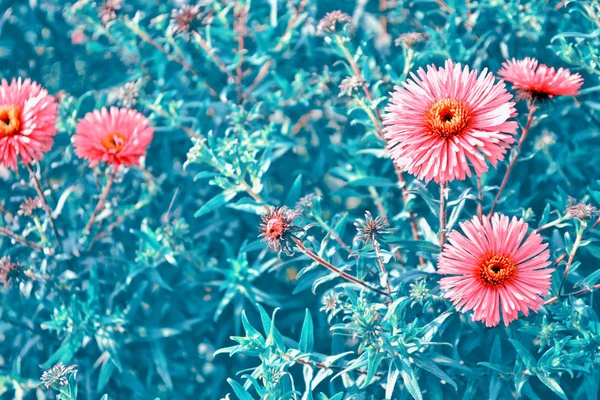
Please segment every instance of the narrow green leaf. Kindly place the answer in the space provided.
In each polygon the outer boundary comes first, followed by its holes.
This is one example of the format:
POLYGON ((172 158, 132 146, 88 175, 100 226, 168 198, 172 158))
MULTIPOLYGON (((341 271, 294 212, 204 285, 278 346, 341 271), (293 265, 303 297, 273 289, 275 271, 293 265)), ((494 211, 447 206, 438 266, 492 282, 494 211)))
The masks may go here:
POLYGON ((239 400, 254 400, 254 398, 238 383, 232 379, 228 379, 227 381, 230 385, 234 391, 239 400))
POLYGON ((285 204, 289 207, 294 208, 296 203, 300 198, 302 191, 302 174, 300 174, 295 180, 291 187, 284 204, 285 204))
POLYGON ((224 191, 211 199, 204 204, 202 206, 194 215, 196 218, 206 214, 224 205, 236 195, 237 191, 224 191))
POLYGON ((306 309, 304 322, 302 328, 300 339, 300 351, 304 353, 308 353, 313 351, 314 345, 314 328, 312 319, 310 313, 308 309, 306 309))

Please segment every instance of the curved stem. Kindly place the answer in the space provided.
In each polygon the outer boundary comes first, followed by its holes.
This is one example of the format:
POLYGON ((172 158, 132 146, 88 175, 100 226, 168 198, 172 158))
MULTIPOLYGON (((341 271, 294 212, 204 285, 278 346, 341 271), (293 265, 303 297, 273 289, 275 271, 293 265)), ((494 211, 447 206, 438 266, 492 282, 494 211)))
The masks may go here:
POLYGON ((292 237, 292 239, 300 251, 316 262, 320 264, 344 279, 359 285, 369 290, 388 297, 392 297, 389 294, 374 287, 358 278, 357 278, 342 271, 313 252, 305 247, 302 241, 296 237, 292 237))
POLYGON ((332 237, 344 249, 348 252, 350 256, 351 256, 357 260, 360 258, 342 239, 334 230, 334 229, 327 224, 321 217, 315 215, 315 218, 321 227, 326 230, 328 235, 332 237))
POLYGON ((477 212, 477 214, 480 222, 482 223, 483 219, 482 199, 483 197, 482 185, 481 178, 477 176, 478 197, 477 212))
POLYGON ((39 197, 42 202, 43 208, 48 218, 48 221, 57 240, 59 237, 53 218, 51 209, 48 204, 47 200, 43 192, 40 182, 37 177, 37 176, 29 164, 24 163, 32 178, 34 183, 34 187, 39 197))
POLYGON ((537 233, 543 230, 550 228, 559 224, 563 222, 568 218, 566 217, 561 217, 551 222, 545 224, 533 230, 532 233, 537 233))
POLYGON ((574 244, 569 256, 565 269, 563 276, 558 292, 559 296, 561 293, 563 288, 571 266, 574 260, 575 255, 581 242, 582 236, 586 226, 581 226, 578 230, 574 244))
POLYGON ((271 210, 269 206, 265 201, 260 194, 256 193, 250 185, 244 180, 243 179, 240 183, 240 184, 244 189, 248 195, 249 195, 258 203, 262 204, 264 209, 267 213, 271 210))
MULTIPOLYGON (((373 103, 375 99, 370 90, 363 76, 359 67, 354 58, 344 43, 343 39, 338 34, 335 38, 336 44, 343 53, 346 60, 350 66, 353 73, 358 79, 362 83, 361 87, 367 99, 372 103, 373 103)), ((408 193, 405 180, 402 172, 394 162, 394 167, 397 174, 399 184, 401 188, 402 197, 405 207, 408 202, 408 193)), ((377 135, 380 139, 385 140, 382 130, 383 118, 378 108, 374 107, 379 123, 373 122, 376 129, 377 135)), ((415 216, 412 210, 408 210, 411 223, 411 228, 414 240, 420 240, 415 216)), ((424 260, 420 257, 421 265, 424 265, 424 260)))
MULTIPOLYGON (((600 284, 596 284, 595 286, 589 287, 561 296, 560 297, 567 297, 572 295, 575 296, 591 292, 596 289, 600 289, 600 284)), ((544 305, 548 305, 553 303, 559 300, 559 297, 560 296, 555 296, 544 302, 544 305)))
POLYGON ((383 280, 385 281, 386 288, 390 298, 392 296, 392 292, 388 277, 388 276, 385 265, 383 262, 381 254, 380 247, 379 243, 375 240, 373 242, 375 249, 377 258, 381 271, 383 280))
POLYGON ((116 169, 113 169, 108 181, 93 212, 84 230, 84 234, 88 235, 95 221, 97 215, 103 208, 115 178, 116 173, 116 169))
POLYGON ((534 118, 534 114, 537 109, 533 103, 529 106, 529 112, 527 122, 525 127, 522 131, 521 137, 518 144, 513 153, 514 153, 511 161, 510 162, 498 192, 491 207, 488 217, 491 217, 494 212, 499 201, 510 176, 512 170, 520 153, 520 151, 525 140, 528 132, 530 129, 534 118))
POLYGON ((446 212, 445 193, 447 185, 445 182, 440 184, 440 210, 439 214, 440 224, 440 245, 443 246, 446 240, 446 231, 445 233, 446 225, 446 212))
POLYGON ((2 227, 0 227, 0 235, 6 236, 24 245, 28 246, 37 251, 41 251, 42 247, 37 244, 27 240, 24 237, 14 233, 7 229, 2 227))

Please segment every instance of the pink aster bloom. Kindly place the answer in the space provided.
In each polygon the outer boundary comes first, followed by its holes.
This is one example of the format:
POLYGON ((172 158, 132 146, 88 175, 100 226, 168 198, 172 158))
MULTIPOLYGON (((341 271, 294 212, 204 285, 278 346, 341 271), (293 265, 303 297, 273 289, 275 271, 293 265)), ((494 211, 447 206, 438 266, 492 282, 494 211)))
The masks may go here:
POLYGON ((518 61, 514 58, 506 61, 502 64, 503 68, 497 72, 501 76, 507 81, 512 83, 514 89, 518 89, 522 91, 536 99, 541 100, 555 96, 570 96, 577 95, 579 89, 583 83, 583 78, 577 73, 572 75, 568 69, 560 68, 557 70, 544 64, 538 64, 538 60, 527 57, 527 58, 518 61))
POLYGON ((447 60, 444 67, 436 68, 431 64, 425 72, 422 68, 400 87, 396 86, 384 116, 384 133, 391 156, 398 167, 426 181, 447 182, 457 179, 462 180, 471 175, 470 166, 474 168, 476 175, 481 176, 488 168, 486 160, 495 167, 504 157, 508 148, 515 140, 513 136, 516 132, 517 123, 508 119, 516 115, 512 95, 508 93, 503 82, 496 83, 493 74, 484 69, 481 74, 447 60))
POLYGON ((482 224, 476 216, 472 220, 460 224, 463 234, 453 230, 448 237, 448 242, 444 247, 438 261, 438 274, 454 275, 440 279, 440 287, 460 312, 474 310, 473 320, 485 322, 488 327, 496 326, 500 321, 500 309, 505 326, 517 318, 520 310, 527 316, 530 310, 537 311, 549 289, 553 269, 549 268, 549 251, 537 232, 527 236, 528 224, 514 216, 511 221, 507 216, 495 213, 490 220, 484 217, 482 224))
POLYGON ((89 161, 92 167, 101 162, 105 162, 117 168, 121 165, 139 165, 141 157, 145 156, 147 148, 153 137, 153 130, 147 118, 136 110, 124 108, 111 107, 110 111, 106 108, 88 113, 78 122, 76 132, 73 140, 77 156, 89 161))
POLYGON ((25 164, 30 164, 34 161, 41 160, 46 152, 50 150, 53 144, 53 137, 57 134, 56 123, 58 106, 56 100, 41 86, 29 79, 23 80, 14 78, 11 83, 3 79, 0 86, 0 164, 9 168, 16 169, 19 156, 25 164))

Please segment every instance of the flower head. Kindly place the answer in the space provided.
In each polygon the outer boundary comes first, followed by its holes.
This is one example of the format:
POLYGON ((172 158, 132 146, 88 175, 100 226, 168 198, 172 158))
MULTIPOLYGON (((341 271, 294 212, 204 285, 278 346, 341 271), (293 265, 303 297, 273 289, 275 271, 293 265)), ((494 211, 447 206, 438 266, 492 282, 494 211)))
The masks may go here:
POLYGON ((25 271, 25 267, 21 264, 12 262, 10 256, 5 256, 0 259, 0 283, 4 285, 6 289, 7 288, 14 283, 22 282, 26 276, 25 271))
POLYGON ((202 11, 200 3, 195 5, 184 5, 178 9, 173 9, 171 15, 171 23, 170 28, 173 34, 173 35, 186 34, 196 29, 196 22, 201 21, 204 23, 209 23, 212 16, 210 12, 202 11))
POLYGON ((117 17, 116 12, 120 10, 123 0, 107 0, 99 7, 98 14, 104 26, 117 17))
POLYGON ((310 193, 300 198, 295 205, 295 209, 298 213, 302 213, 310 210, 319 202, 321 198, 318 194, 314 193, 310 193))
POLYGON ((409 48, 413 46, 417 43, 424 41, 427 37, 423 33, 415 32, 410 32, 399 35, 394 42, 396 46, 403 46, 409 48))
POLYGON ((57 133, 56 124, 58 105, 54 97, 38 84, 28 79, 24 80, 14 78, 11 83, 3 79, 0 86, 0 165, 16 170, 18 157, 26 164, 30 164, 34 161, 41 160, 46 152, 52 148, 53 138, 57 133))
POLYGON ((43 204, 42 200, 38 197, 34 198, 28 198, 23 201, 23 203, 21 203, 20 208, 18 212, 19 215, 30 216, 31 216, 36 209, 41 209, 43 208, 43 204))
POLYGON ((72 375, 77 373, 77 369, 75 365, 65 366, 59 362, 50 369, 44 372, 41 377, 41 382, 47 389, 51 388, 55 388, 67 386, 69 382, 69 379, 72 375))
POLYGON ((119 88, 118 97, 119 104, 124 107, 129 108, 135 105, 139 96, 139 87, 141 84, 141 80, 126 82, 123 86, 119 88))
POLYGON ((599 211, 593 206, 584 202, 578 202, 577 199, 570 197, 567 204, 567 208, 566 212, 568 217, 574 219, 578 219, 582 221, 585 221, 599 214, 599 211))
POLYGON ((276 251, 283 250, 288 253, 291 249, 289 242, 294 231, 298 231, 300 228, 294 226, 293 223, 298 214, 295 210, 290 210, 285 207, 272 207, 268 213, 262 217, 262 223, 260 226, 261 235, 260 233, 259 237, 263 237, 263 241, 267 242, 269 247, 276 251))
POLYGON ((518 89, 523 92, 524 97, 530 97, 537 100, 543 100, 557 96, 572 96, 578 94, 579 89, 583 83, 583 79, 579 73, 571 74, 569 70, 561 68, 557 70, 544 64, 538 64, 538 60, 527 57, 522 60, 518 60, 514 59, 505 61, 498 73, 502 77, 507 81, 512 83, 513 89, 518 89))
POLYGON ((338 24, 341 25, 351 22, 351 17, 347 14, 339 10, 335 10, 327 13, 319 22, 317 26, 317 33, 320 37, 326 33, 331 33, 336 32, 339 27, 338 24))
POLYGON ((390 154, 397 166, 426 181, 447 182, 457 179, 462 180, 471 175, 470 165, 480 177, 488 168, 486 160, 495 167, 504 157, 507 150, 514 141, 517 123, 508 119, 516 115, 511 93, 507 92, 503 82, 496 83, 493 74, 483 70, 481 74, 448 60, 443 67, 436 69, 432 64, 426 71, 421 69, 401 87, 396 87, 384 116, 384 132, 390 154))
POLYGON ((357 234, 356 239, 366 243, 372 243, 381 239, 386 236, 393 234, 394 229, 389 227, 387 220, 380 216, 373 218, 372 214, 367 210, 365 214, 365 219, 357 219, 354 224, 357 230, 357 234))
POLYGON ((364 80, 356 76, 352 76, 344 78, 339 86, 340 92, 338 97, 346 96, 350 96, 356 91, 360 89, 364 83, 364 80))
POLYGON ((341 308, 340 294, 333 290, 328 290, 330 291, 326 292, 322 299, 323 306, 319 309, 325 311, 328 315, 331 311, 333 317, 341 308))
POLYGON ((535 151, 546 151, 552 146, 556 143, 556 135, 548 130, 544 130, 536 139, 534 143, 534 147, 535 151))
POLYGON ((88 113, 78 122, 76 132, 73 140, 77 156, 89 161, 92 167, 101 162, 105 162, 116 167, 123 165, 139 165, 141 157, 145 156, 147 148, 153 137, 153 130, 147 118, 136 110, 124 108, 111 107, 110 111, 105 108, 88 113))
POLYGON ((540 235, 536 233, 527 236, 528 224, 514 216, 511 221, 507 216, 495 213, 490 219, 484 218, 481 223, 476 215, 472 220, 460 224, 464 234, 454 231, 450 232, 447 243, 444 247, 438 261, 438 273, 452 276, 442 278, 439 285, 460 312, 474 310, 473 321, 483 321, 488 327, 496 326, 500 321, 501 310, 505 326, 517 318, 520 310, 527 316, 530 310, 537 311, 550 287, 552 269, 547 267, 552 263, 548 261, 550 254, 540 235))

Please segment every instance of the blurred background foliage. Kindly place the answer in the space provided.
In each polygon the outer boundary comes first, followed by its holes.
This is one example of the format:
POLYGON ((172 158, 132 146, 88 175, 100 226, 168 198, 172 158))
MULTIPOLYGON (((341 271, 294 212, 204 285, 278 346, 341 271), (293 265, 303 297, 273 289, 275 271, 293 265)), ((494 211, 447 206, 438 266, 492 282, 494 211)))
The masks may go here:
MULTIPOLYGON (((0 394, 5 399, 42 399, 56 396, 38 383, 42 372, 59 362, 77 366, 78 399, 142 399, 292 399, 480 399, 541 398, 597 399, 600 376, 600 329, 593 292, 561 298, 534 315, 491 330, 455 312, 440 296, 435 269, 438 246, 437 188, 407 179, 404 192, 380 136, 380 119, 389 91, 419 67, 449 59, 496 72, 505 58, 533 56, 548 64, 581 72, 586 82, 578 98, 558 98, 544 105, 498 209, 526 219, 533 228, 551 225, 543 231, 557 265, 552 293, 556 294, 568 255, 576 253, 566 285, 567 293, 598 285, 600 250, 595 220, 567 218, 568 201, 600 204, 599 107, 598 96, 600 1, 450 0, 220 0, 199 2, 190 20, 182 19, 185 1, 131 0, 120 1, 0 0, 0 77, 28 77, 42 84, 60 100, 60 125, 54 148, 35 169, 39 173, 56 220, 56 237, 42 211, 20 212, 26 199, 36 197, 28 172, 0 169, 0 253, 21 264, 24 272, 7 283, 0 296, 0 394), (89 237, 82 234, 106 176, 103 168, 91 169, 74 155, 71 140, 77 119, 92 109, 110 105, 133 107, 150 117, 156 133, 142 168, 121 169, 109 200, 89 237), (270 251, 257 239, 260 216, 268 204, 300 209, 304 225, 313 224, 304 237, 316 254, 337 265, 348 264, 356 275, 378 282, 371 274, 379 254, 385 261, 395 296, 393 304, 347 284, 299 254, 288 256, 270 251), (381 249, 357 239, 353 222, 368 212, 387 219, 395 232, 381 240, 381 249), (326 13, 338 9, 352 17, 350 22, 339 21, 331 32, 317 27, 326 13), (416 219, 420 242, 414 240, 410 216, 416 219)), ((474 215, 478 203, 475 179, 450 184, 449 228, 474 215)), ((506 168, 505 164, 483 176, 483 205, 488 210, 506 168)))

